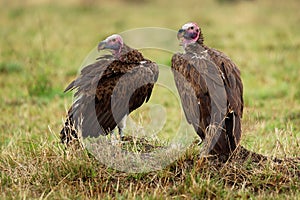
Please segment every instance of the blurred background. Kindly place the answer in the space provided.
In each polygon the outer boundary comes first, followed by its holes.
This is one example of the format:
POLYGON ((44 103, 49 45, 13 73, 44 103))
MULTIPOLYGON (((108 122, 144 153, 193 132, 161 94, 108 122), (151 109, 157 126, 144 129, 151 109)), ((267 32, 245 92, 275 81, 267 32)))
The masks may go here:
MULTIPOLYGON (((234 0, 180 0, 167 1, 163 0, 112 0, 108 1, 78 0, 53 1, 47 0, 29 0, 19 1, 1 0, 0 5, 0 108, 1 112, 0 129, 0 144, 4 149, 12 140, 19 141, 25 140, 52 141, 58 142, 58 137, 67 108, 71 105, 72 93, 64 94, 63 90, 76 76, 86 55, 102 40, 109 35, 137 28, 150 27, 159 27, 171 29, 177 31, 185 22, 194 21, 202 28, 206 45, 223 51, 240 67, 244 88, 245 111, 243 121, 243 134, 242 144, 248 148, 269 155, 274 153, 278 155, 299 155, 300 121, 300 64, 300 2, 296 0, 234 0)), ((171 54, 144 51, 145 55, 160 64, 170 65, 171 54)), ((168 103, 168 96, 163 96, 167 106, 172 107, 172 103, 168 103)), ((173 131, 171 127, 165 131, 173 131)), ((153 99, 162 99, 154 96, 153 99)))

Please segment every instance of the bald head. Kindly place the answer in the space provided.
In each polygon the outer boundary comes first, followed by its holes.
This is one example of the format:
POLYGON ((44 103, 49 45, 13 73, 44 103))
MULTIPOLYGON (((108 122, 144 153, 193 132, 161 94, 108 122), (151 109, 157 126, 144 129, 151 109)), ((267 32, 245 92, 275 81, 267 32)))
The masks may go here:
POLYGON ((98 45, 98 51, 106 49, 109 50, 111 50, 113 55, 116 55, 120 53, 121 49, 123 46, 123 40, 121 36, 117 34, 113 34, 105 39, 106 40, 101 41, 98 45))
POLYGON ((199 27, 196 23, 192 22, 190 22, 185 24, 184 24, 181 29, 180 28, 177 34, 178 41, 179 39, 180 41, 182 46, 183 44, 184 48, 185 46, 191 43, 194 43, 199 39, 200 33, 201 32, 199 27))

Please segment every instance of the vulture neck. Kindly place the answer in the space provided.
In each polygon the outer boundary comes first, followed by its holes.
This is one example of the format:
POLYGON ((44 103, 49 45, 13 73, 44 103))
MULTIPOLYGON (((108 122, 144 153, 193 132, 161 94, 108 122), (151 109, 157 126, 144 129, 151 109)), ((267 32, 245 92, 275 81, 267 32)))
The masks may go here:
POLYGON ((131 48, 125 44, 124 44, 121 49, 118 59, 123 62, 130 63, 139 63, 139 62, 144 60, 144 58, 141 53, 136 50, 131 48))
POLYGON ((185 51, 188 53, 193 53, 191 54, 197 53, 201 53, 206 50, 205 46, 202 44, 200 44, 197 42, 190 44, 186 46, 185 51))

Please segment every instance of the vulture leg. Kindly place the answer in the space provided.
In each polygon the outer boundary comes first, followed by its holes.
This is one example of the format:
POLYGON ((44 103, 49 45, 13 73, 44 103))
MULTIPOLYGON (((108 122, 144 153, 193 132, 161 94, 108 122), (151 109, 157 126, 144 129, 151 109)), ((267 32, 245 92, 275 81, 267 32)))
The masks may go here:
POLYGON ((126 114, 120 122, 119 122, 117 126, 118 126, 119 133, 120 139, 121 141, 124 137, 124 135, 123 131, 126 126, 127 115, 126 114))

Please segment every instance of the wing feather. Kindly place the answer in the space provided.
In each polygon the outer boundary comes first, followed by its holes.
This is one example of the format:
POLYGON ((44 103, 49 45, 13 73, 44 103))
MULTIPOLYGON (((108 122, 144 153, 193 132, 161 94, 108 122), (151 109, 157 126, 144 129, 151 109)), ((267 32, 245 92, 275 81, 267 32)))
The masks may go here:
POLYGON ((228 57, 223 53, 215 49, 209 49, 208 52, 211 57, 212 61, 218 66, 223 74, 224 79, 224 83, 228 99, 229 104, 232 110, 241 118, 242 118, 243 110, 243 86, 242 81, 240 77, 240 71, 237 66, 233 63, 229 57, 228 57))
POLYGON ((209 123, 210 118, 209 114, 210 102, 206 100, 209 98, 206 85, 198 70, 194 67, 200 67, 189 62, 189 58, 185 58, 186 55, 180 54, 175 54, 172 58, 172 70, 174 77, 175 82, 181 101, 182 106, 188 123, 192 124, 194 128, 197 132, 199 136, 203 139, 205 138, 204 132, 206 127, 209 123))

